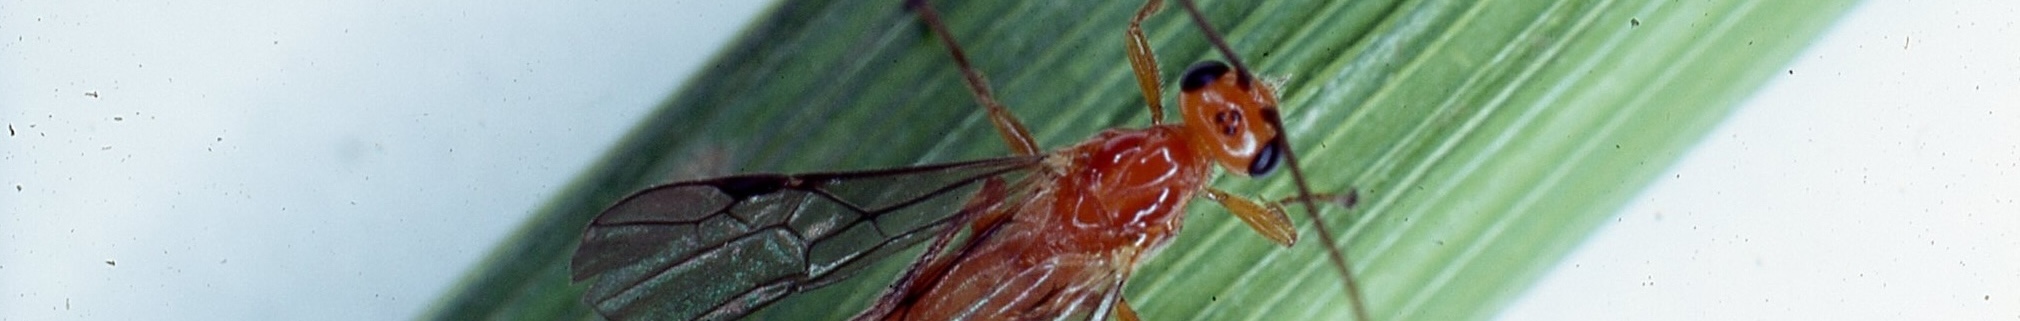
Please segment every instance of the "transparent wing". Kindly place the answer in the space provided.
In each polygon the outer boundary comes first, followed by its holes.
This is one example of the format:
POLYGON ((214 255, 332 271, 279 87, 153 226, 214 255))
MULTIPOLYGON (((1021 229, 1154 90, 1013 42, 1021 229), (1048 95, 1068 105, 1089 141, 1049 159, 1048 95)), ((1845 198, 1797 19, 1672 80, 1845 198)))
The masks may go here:
POLYGON ((986 179, 1037 167, 1042 157, 1027 156, 871 171, 790 175, 743 175, 668 184, 642 190, 619 201, 592 220, 570 265, 575 282, 595 278, 583 299, 601 315, 613 319, 731 320, 790 294, 823 286, 848 277, 873 262, 933 237, 939 231, 960 226, 955 214, 986 179))

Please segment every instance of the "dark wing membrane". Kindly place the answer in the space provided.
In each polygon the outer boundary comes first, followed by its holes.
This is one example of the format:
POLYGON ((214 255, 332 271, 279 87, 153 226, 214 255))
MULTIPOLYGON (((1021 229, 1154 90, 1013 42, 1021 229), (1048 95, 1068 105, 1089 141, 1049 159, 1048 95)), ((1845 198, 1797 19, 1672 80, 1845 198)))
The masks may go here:
POLYGON ((956 214, 986 179, 1037 167, 1042 156, 1026 156, 872 171, 786 175, 744 175, 668 184, 642 190, 612 205, 590 223, 571 264, 574 281, 595 278, 583 299, 599 313, 611 319, 731 320, 792 293, 813 289, 845 278, 883 258, 959 225, 956 214))

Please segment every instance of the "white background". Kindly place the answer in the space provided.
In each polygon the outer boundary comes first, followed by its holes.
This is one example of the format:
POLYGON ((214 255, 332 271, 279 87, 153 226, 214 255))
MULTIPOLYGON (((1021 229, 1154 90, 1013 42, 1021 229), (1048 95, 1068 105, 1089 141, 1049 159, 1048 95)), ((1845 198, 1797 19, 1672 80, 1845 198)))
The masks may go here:
POLYGON ((1855 8, 1681 161, 1502 316, 1516 320, 2020 320, 2020 1, 1871 1, 1855 8))
MULTIPOLYGON (((421 313, 491 248, 732 37, 763 6, 740 1, 504 2, 217 1, 213 3, 0 0, 0 123, 13 128, 0 147, 0 320, 404 319, 421 313)), ((1880 2, 1862 4, 1692 153, 1503 316, 1509 319, 2020 319, 2020 36, 2020 4, 2008 1, 1880 2)))

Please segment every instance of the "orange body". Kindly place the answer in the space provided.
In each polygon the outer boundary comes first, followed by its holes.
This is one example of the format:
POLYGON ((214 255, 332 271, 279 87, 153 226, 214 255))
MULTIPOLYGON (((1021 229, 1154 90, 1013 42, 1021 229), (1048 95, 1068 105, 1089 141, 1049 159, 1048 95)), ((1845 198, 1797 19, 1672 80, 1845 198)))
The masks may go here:
MULTIPOLYGON (((1143 19, 1162 8, 1161 0, 1148 1, 1131 22, 1127 35, 1131 63, 1152 115, 1151 128, 1105 131, 1089 140, 1047 156, 1042 168, 1009 191, 985 186, 963 211, 974 215, 967 242, 940 253, 950 234, 943 234, 925 256, 876 305, 857 318, 889 320, 974 320, 1107 319, 1112 312, 1125 321, 1136 319, 1120 291, 1134 269, 1168 245, 1181 227, 1183 208, 1203 189, 1215 164, 1250 177, 1266 175, 1279 166, 1290 152, 1279 130, 1276 95, 1270 85, 1255 80, 1209 28, 1202 28, 1234 65, 1211 61, 1195 64, 1180 76, 1180 111, 1183 124, 1163 124, 1156 65, 1139 28, 1143 19)), ((942 38, 1005 141, 1021 156, 1037 153, 1028 132, 988 92, 987 86, 950 37, 942 38)), ((1261 232, 1280 235, 1285 246, 1296 237, 1280 211, 1265 210, 1249 201, 1232 201, 1243 205, 1239 215, 1275 219, 1249 222, 1261 232)), ((930 26, 945 34, 936 13, 921 0, 910 3, 930 26)), ((1195 20, 1204 26, 1204 19, 1190 2, 1183 2, 1195 20)))
POLYGON ((881 315, 883 320, 1022 320, 1082 316, 1101 320, 1115 310, 1129 310, 1121 301, 1122 284, 1137 267, 1165 247, 1181 228, 1183 208, 1204 186, 1215 164, 1249 175, 1265 175, 1277 165, 1281 144, 1275 128, 1257 120, 1275 109, 1275 94, 1266 84, 1256 83, 1217 62, 1196 65, 1182 82, 1181 112, 1186 123, 1158 125, 1143 129, 1108 130, 1079 144, 1051 154, 1043 167, 1005 195, 991 195, 986 188, 976 199, 999 200, 1005 196, 1023 201, 997 202, 982 209, 970 229, 969 241, 944 256, 930 256, 911 283, 898 289, 890 313, 881 315))
POLYGON ((975 243, 929 265, 889 320, 1017 320, 1077 315, 1100 317, 1110 311, 1121 293, 1120 286, 1134 268, 1168 244, 1182 225, 1182 209, 1207 180, 1211 163, 1187 144, 1178 127, 1167 125, 1135 130, 1111 130, 1054 155, 1064 160, 1057 172, 1042 172, 1027 179, 1025 201, 1002 204, 990 209, 973 227, 975 243))
MULTIPOLYGON (((1079 144, 1041 156, 1029 132, 992 94, 951 37, 941 37, 977 100, 1016 156, 995 159, 853 172, 739 175, 654 186, 625 197, 592 220, 570 265, 574 281, 593 279, 583 301, 611 319, 730 320, 746 315, 785 296, 829 285, 862 270, 869 263, 930 239, 926 252, 856 320, 1137 320, 1121 290, 1132 273, 1172 241, 1181 227, 1183 210, 1196 194, 1220 204, 1264 237, 1286 247, 1296 241, 1296 230, 1277 203, 1262 203, 1205 186, 1214 166, 1255 178, 1288 167, 1315 225, 1317 212, 1284 136, 1273 85, 1250 74, 1189 1, 1180 2, 1232 64, 1206 60, 1187 69, 1178 80, 1180 123, 1162 124, 1161 87, 1139 23, 1163 5, 1161 0, 1149 0, 1138 13, 1127 32, 1131 64, 1152 115, 1149 128, 1105 131, 1079 144), (1002 180, 1028 172, 1008 188, 1002 180)), ((1342 252, 1329 251, 1349 290, 1359 319, 1367 320, 1342 252)), ((922 0, 906 2, 938 34, 948 33, 935 11, 922 0)), ((1337 243, 1320 223, 1320 238, 1328 245, 1337 243)))

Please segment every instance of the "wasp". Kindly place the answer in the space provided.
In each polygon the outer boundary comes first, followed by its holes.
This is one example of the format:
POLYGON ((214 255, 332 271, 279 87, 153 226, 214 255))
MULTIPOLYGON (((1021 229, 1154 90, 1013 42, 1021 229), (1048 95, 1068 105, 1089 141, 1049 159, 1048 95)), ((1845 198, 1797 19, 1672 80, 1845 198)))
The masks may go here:
MULTIPOLYGON (((1138 319, 1120 290, 1138 266, 1156 256, 1181 230, 1183 208, 1198 197, 1218 203, 1264 237, 1288 247, 1298 236, 1282 204, 1305 203, 1325 244, 1336 244, 1312 207, 1321 199, 1352 207, 1355 194, 1312 194, 1306 185, 1283 130, 1274 85, 1252 74, 1189 0, 1179 2, 1227 61, 1202 61, 1185 70, 1178 79, 1180 123, 1163 123, 1162 89, 1155 58, 1139 25, 1164 7, 1163 0, 1147 0, 1124 31, 1127 57, 1153 117, 1149 127, 1105 130, 1075 145, 1042 151, 1020 120, 995 99, 983 74, 973 67, 932 6, 923 0, 905 3, 939 37, 978 103, 1015 155, 992 159, 874 170, 795 174, 751 174, 678 182, 647 188, 621 199, 591 221, 571 262, 573 280, 591 282, 583 300, 610 319, 726 320, 739 318, 784 297, 838 282, 878 261, 925 243, 926 249, 856 320, 925 320, 1138 319), (1299 187, 1299 196, 1279 201, 1260 201, 1206 186, 1215 169, 1257 178, 1288 168, 1299 187)), ((1343 252, 1326 247, 1346 283, 1355 312, 1367 319, 1343 252)))

